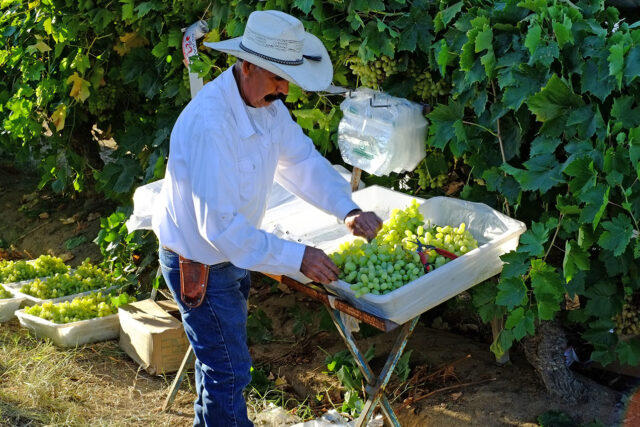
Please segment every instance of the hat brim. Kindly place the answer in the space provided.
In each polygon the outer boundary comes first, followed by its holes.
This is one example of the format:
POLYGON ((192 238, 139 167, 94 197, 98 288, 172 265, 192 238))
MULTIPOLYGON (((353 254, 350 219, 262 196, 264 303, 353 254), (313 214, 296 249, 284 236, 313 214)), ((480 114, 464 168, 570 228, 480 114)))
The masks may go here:
POLYGON ((241 37, 218 42, 205 42, 204 45, 210 48, 235 56, 267 70, 299 86, 303 89, 309 91, 323 91, 331 84, 333 77, 333 67, 327 51, 322 42, 315 36, 309 33, 305 33, 304 46, 304 55, 321 56, 321 61, 316 61, 303 58, 303 63, 299 65, 286 65, 273 62, 245 51, 240 48, 241 37))

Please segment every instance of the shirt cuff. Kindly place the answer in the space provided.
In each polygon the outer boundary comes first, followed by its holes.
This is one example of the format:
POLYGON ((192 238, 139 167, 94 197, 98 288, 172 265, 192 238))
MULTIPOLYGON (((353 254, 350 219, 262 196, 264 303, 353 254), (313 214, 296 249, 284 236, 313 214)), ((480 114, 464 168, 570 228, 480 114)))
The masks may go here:
POLYGON ((335 208, 334 213, 341 223, 345 218, 348 213, 355 209, 360 209, 358 205, 354 203, 351 199, 346 198, 341 200, 341 201, 337 203, 335 208))
POLYGON ((300 269, 306 247, 305 245, 296 242, 288 241, 284 240, 284 244, 282 252, 282 265, 286 265, 290 267, 292 273, 296 273, 300 272, 300 269))

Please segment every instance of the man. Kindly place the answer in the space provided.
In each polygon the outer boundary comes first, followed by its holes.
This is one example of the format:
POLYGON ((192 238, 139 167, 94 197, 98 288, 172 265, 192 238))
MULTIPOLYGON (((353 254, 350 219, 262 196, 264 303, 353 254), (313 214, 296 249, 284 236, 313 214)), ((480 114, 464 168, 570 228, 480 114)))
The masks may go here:
POLYGON ((250 380, 251 361, 246 341, 247 300, 250 286, 249 270, 280 274, 300 272, 316 282, 328 283, 337 279, 339 270, 322 250, 279 238, 259 229, 274 178, 288 190, 341 219, 354 234, 372 239, 381 226, 381 220, 372 212, 362 212, 351 199, 349 185, 315 149, 312 142, 292 119, 281 100, 287 95, 289 80, 310 91, 323 90, 331 83, 333 71, 328 54, 319 39, 305 32, 301 21, 279 11, 259 11, 251 13, 243 37, 205 45, 240 58, 237 63, 203 88, 181 113, 172 131, 169 159, 159 207, 153 217, 153 227, 160 241, 160 259, 163 275, 181 310, 184 327, 196 356, 196 380, 195 425, 220 426, 251 426, 242 392, 250 380))

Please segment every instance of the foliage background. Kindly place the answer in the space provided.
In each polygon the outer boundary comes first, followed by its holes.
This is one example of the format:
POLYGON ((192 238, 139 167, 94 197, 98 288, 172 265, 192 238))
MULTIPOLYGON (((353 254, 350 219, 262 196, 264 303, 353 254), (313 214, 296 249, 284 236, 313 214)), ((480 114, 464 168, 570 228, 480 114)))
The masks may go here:
MULTIPOLYGON (((15 161, 36 164, 42 175, 40 186, 67 193, 93 189, 122 206, 111 217, 103 219, 103 229, 96 240, 112 268, 141 270, 150 264, 155 250, 152 236, 138 232, 128 235, 123 224, 131 210, 131 194, 138 185, 163 177, 172 125, 189 98, 188 75, 181 58, 181 29, 203 17, 209 25, 208 41, 240 36, 249 13, 256 9, 279 9, 295 15, 324 42, 334 61, 334 83, 348 87, 371 86, 433 106, 427 143, 428 156, 413 173, 366 180, 421 196, 444 194, 485 203, 525 222, 529 229, 522 237, 518 250, 504 256, 505 268, 499 282, 482 284, 474 289, 474 303, 484 321, 505 316, 505 327, 491 347, 500 356, 518 340, 535 333, 537 322, 558 318, 577 329, 591 350, 591 358, 605 364, 617 360, 634 365, 640 364, 640 326, 613 320, 624 310, 637 314, 639 302, 640 135, 639 76, 640 70, 640 29, 622 19, 618 10, 599 0, 450 1, 308 0, 229 1, 37 0, 32 2, 1 0, 0 38, 0 154, 15 161), (106 163, 99 153, 98 140, 114 138, 117 146, 106 163), (567 300, 579 299, 579 309, 565 310, 567 300)), ((288 102, 296 119, 332 163, 341 161, 335 145, 340 98, 305 93, 292 86, 288 102)), ((192 66, 211 80, 233 61, 211 50, 202 50, 192 66)))

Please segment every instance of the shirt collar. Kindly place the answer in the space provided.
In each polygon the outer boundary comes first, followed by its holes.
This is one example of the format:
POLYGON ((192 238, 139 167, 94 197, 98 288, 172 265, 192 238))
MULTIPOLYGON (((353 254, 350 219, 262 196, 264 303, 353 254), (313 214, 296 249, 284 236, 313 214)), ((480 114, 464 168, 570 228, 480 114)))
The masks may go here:
POLYGON ((223 80, 228 96, 227 100, 230 106, 238 128, 237 130, 242 138, 247 138, 257 133, 249 117, 245 107, 245 104, 240 94, 233 72, 233 65, 223 72, 221 76, 223 80))

